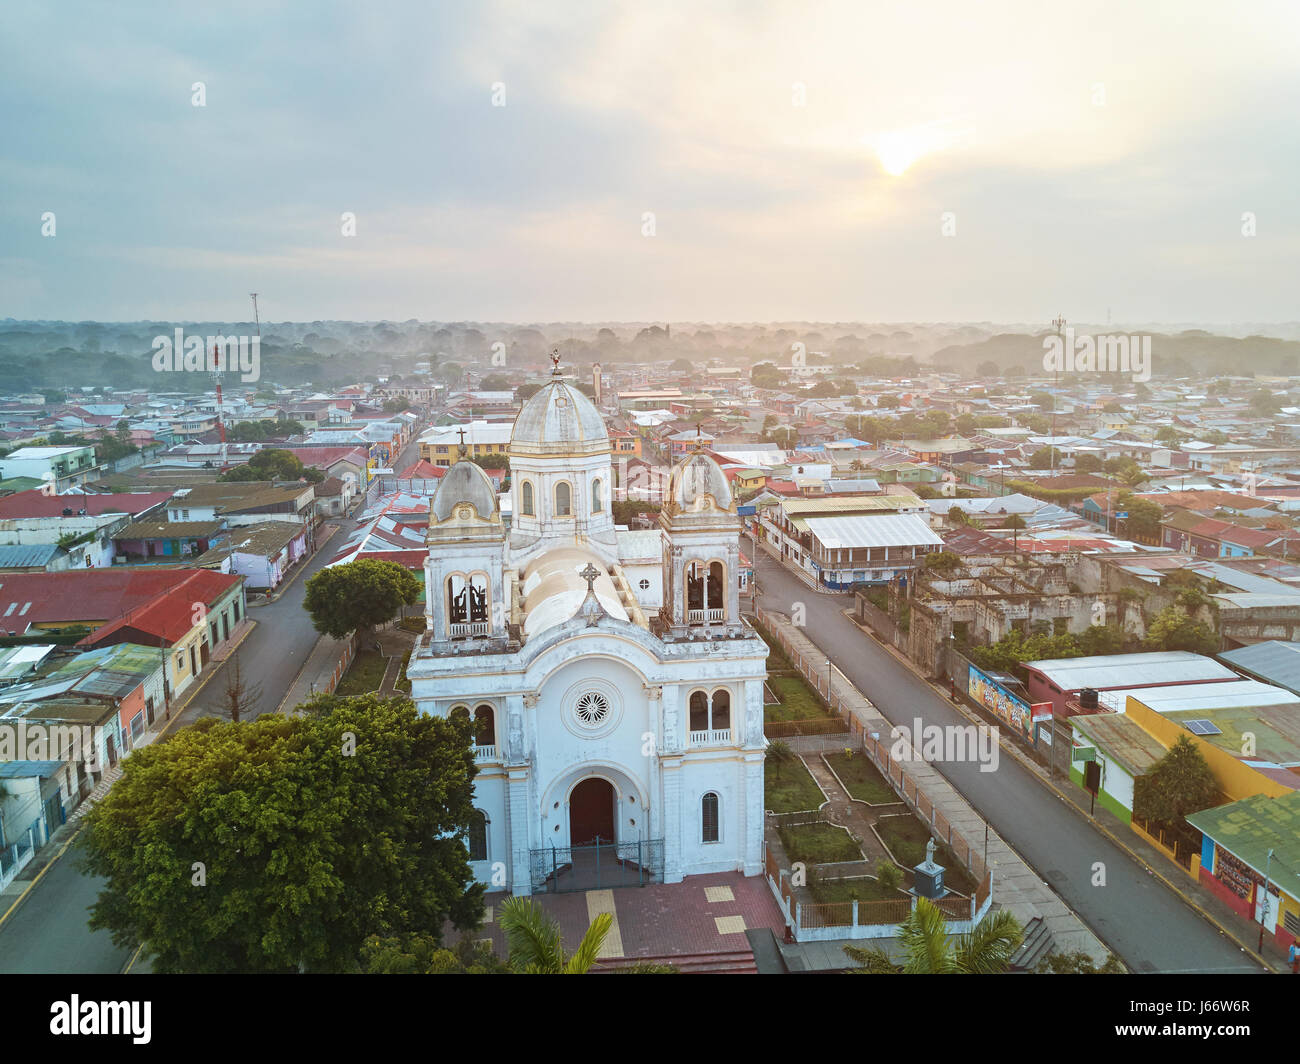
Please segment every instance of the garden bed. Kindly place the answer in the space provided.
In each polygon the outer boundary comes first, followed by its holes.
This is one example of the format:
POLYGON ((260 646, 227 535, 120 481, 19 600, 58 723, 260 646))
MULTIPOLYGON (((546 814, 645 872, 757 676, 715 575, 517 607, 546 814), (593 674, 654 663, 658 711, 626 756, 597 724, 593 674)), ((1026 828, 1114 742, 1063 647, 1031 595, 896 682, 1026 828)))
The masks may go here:
POLYGON ((901 804, 902 800, 890 785, 877 770, 864 751, 854 751, 851 756, 846 752, 823 755, 824 759, 851 797, 875 806, 901 804))
POLYGON ((764 777, 765 805, 767 810, 776 813, 794 812, 819 809, 827 799, 802 761, 795 757, 778 765, 770 762, 765 765, 764 777))
MULTIPOLYGON (((926 844, 932 836, 931 829, 911 813, 882 816, 876 821, 875 830, 897 862, 909 869, 923 862, 926 854, 926 844)), ((951 890, 966 894, 972 894, 978 885, 946 844, 936 838, 935 860, 945 868, 944 883, 951 890)))
POLYGON ((781 700, 778 704, 764 706, 764 722, 780 722, 807 720, 829 716, 824 704, 799 676, 769 676, 768 683, 776 697, 781 700))
POLYGON ((342 696, 349 696, 377 692, 382 684, 387 665, 387 659, 381 654, 372 650, 362 650, 357 653, 348 670, 340 681, 335 693, 342 696))
POLYGON ((817 903, 838 903, 860 901, 890 901, 903 899, 908 897, 907 893, 895 887, 886 887, 873 877, 855 877, 851 878, 830 880, 817 879, 808 889, 817 903))
POLYGON ((779 828, 778 833, 787 855, 791 862, 801 861, 807 864, 833 863, 851 861, 860 861, 864 859, 859 845, 845 829, 834 825, 823 823, 779 828))

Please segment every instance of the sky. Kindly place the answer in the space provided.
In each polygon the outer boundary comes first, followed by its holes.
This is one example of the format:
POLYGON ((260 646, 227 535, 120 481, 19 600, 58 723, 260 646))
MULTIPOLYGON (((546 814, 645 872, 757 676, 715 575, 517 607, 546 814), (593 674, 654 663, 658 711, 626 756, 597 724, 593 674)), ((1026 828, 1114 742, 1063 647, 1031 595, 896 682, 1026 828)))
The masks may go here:
POLYGON ((563 2, 321 3, 8 3, 0 39, 0 318, 245 321, 256 290, 265 320, 1034 322, 1052 319, 1276 323, 1300 319, 1300 62, 1300 4, 1285 2, 968 3, 563 2))

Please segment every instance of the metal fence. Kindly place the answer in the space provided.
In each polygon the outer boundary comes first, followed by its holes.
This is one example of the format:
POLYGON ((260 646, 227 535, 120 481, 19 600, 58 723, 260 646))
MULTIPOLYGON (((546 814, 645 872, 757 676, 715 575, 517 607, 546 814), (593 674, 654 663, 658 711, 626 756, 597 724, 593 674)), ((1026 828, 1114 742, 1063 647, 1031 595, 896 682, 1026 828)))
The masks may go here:
POLYGON ((622 842, 599 842, 590 845, 557 847, 551 846, 530 851, 530 875, 533 892, 558 893, 622 887, 639 887, 664 880, 664 840, 638 840, 622 842))

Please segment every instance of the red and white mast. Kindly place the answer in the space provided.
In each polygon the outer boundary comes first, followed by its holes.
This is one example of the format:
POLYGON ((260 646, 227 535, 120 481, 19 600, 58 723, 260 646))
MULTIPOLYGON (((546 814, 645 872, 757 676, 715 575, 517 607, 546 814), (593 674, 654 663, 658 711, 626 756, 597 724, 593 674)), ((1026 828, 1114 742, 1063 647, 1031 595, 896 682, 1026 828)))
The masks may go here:
POLYGON ((218 345, 214 342, 213 352, 214 364, 213 374, 216 391, 216 407, 217 421, 221 451, 221 472, 226 472, 228 467, 226 433, 223 418, 223 409, 220 353, 218 345))

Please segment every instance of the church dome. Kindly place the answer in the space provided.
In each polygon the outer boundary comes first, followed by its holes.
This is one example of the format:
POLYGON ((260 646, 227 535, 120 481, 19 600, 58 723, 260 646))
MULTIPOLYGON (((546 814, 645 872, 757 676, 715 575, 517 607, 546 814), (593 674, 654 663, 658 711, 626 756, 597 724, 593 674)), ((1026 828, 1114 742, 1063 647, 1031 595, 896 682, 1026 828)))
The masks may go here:
POLYGON ((725 476, 718 464, 704 452, 696 451, 674 466, 670 476, 667 493, 667 497, 673 510, 688 511, 699 509, 704 496, 711 496, 718 508, 730 511, 733 507, 732 492, 725 476))
POLYGON ((603 418, 589 398, 568 382, 553 378, 535 394, 526 400, 515 421, 512 433, 510 448, 512 454, 544 456, 553 455, 595 454, 609 452, 610 444, 603 418))
POLYGON ((497 501, 496 491, 490 478, 476 463, 461 459, 450 468, 439 484, 431 505, 431 518, 438 523, 449 518, 459 503, 471 503, 482 520, 491 518, 496 509, 497 501))

